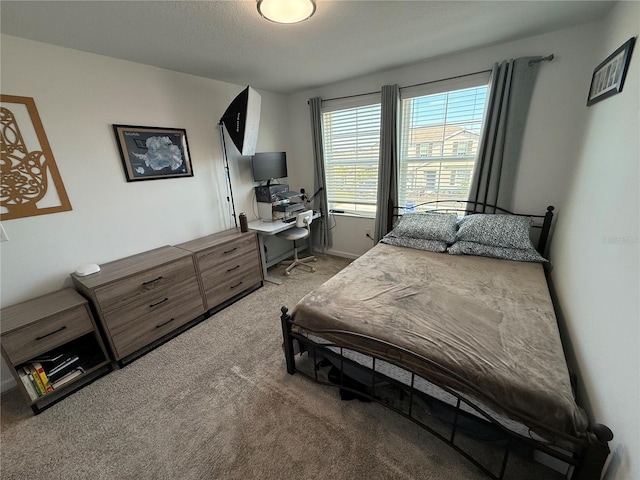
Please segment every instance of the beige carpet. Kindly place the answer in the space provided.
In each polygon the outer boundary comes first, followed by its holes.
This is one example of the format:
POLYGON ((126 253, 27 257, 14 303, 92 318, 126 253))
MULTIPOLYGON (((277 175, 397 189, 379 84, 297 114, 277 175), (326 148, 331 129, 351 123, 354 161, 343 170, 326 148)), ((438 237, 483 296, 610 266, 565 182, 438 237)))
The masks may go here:
MULTIPOLYGON (((316 384, 299 375, 287 375, 281 348, 279 310, 282 305, 292 307, 303 295, 347 265, 347 260, 320 256, 313 274, 297 268, 289 278, 282 275, 283 266, 272 271, 285 281, 281 286, 266 283, 264 287, 118 371, 112 372, 34 417, 14 388, 2 396, 1 479, 257 479, 486 479, 476 467, 438 440, 409 421, 375 404, 340 401, 337 389, 316 384)), ((544 467, 515 463, 511 478, 551 479, 560 477, 544 467)))

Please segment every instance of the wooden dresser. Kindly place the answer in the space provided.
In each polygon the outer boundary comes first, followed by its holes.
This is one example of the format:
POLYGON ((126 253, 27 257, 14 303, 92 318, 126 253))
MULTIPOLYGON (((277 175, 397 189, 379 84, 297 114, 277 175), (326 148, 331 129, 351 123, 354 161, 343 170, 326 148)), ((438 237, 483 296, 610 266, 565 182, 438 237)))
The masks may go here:
POLYGON ((114 360, 119 361, 170 334, 180 327, 202 315, 206 310, 201 293, 192 254, 180 248, 166 246, 101 265, 101 270, 97 273, 86 276, 71 275, 76 289, 92 301, 114 360))
POLYGON ((228 300, 262 284, 263 278, 257 236, 255 232, 242 232, 238 228, 225 231, 203 237, 178 245, 177 247, 193 254, 207 310, 209 311, 218 307, 228 300))

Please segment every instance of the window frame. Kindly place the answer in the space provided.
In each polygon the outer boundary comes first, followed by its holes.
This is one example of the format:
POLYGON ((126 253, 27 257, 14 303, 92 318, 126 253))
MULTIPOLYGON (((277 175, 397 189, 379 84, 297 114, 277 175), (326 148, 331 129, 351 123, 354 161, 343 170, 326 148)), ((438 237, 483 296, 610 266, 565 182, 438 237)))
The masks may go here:
MULTIPOLYGON (((380 137, 381 101, 380 94, 374 95, 364 95, 353 98, 333 100, 323 103, 321 110, 323 153, 323 158, 325 173, 325 185, 328 207, 330 212, 369 218, 375 218, 377 207, 378 173, 380 137), (374 119, 376 141, 365 140, 362 145, 375 144, 375 150, 368 159, 363 151, 363 158, 356 158, 339 161, 328 151, 328 144, 332 142, 336 145, 335 132, 328 132, 327 116, 337 112, 345 112, 351 110, 366 109, 372 107, 377 107, 377 119, 374 119), (349 187, 353 189, 352 195, 340 195, 335 189, 336 180, 339 176, 329 172, 340 165, 355 167, 352 178, 345 176, 345 181, 349 187), (360 181, 357 178, 360 173, 367 178, 360 181), (366 174, 367 170, 374 170, 374 175, 366 174), (357 170, 359 165, 362 171, 357 170)), ((374 130, 364 133, 362 138, 371 137, 374 130)), ((353 144, 358 147, 358 138, 353 144)), ((374 123, 367 123, 372 127, 374 123)), ((356 150, 355 155, 359 155, 356 150)))
MULTIPOLYGON (((490 71, 401 89, 399 112, 399 126, 397 173, 398 206, 402 207, 410 203, 416 205, 435 200, 449 200, 466 201, 475 169, 487 112, 487 107, 490 90, 490 71), (455 135, 461 134, 460 138, 449 143, 447 132, 448 126, 455 126, 457 122, 447 122, 448 104, 444 109, 447 113, 443 114, 444 122, 433 125, 442 127, 442 139, 422 138, 412 144, 424 145, 431 142, 434 155, 422 156, 418 150, 411 155, 412 149, 411 136, 416 133, 407 131, 412 121, 415 126, 416 121, 407 110, 412 99, 433 95, 444 94, 477 87, 485 87, 481 117, 472 124, 478 127, 477 131, 461 128, 455 135), (429 191, 430 184, 427 180, 427 172, 435 170, 435 191, 429 191), (459 150, 466 151, 464 156, 453 149, 456 143, 459 150), (462 193, 462 189, 457 187, 459 183, 464 184, 467 193, 462 193), (478 139, 466 137, 470 132, 478 139), (424 188, 419 185, 420 181, 424 182, 424 188), (452 178, 454 170, 457 178, 452 178)), ((446 204, 436 204, 419 209, 426 210, 448 208, 446 204)))

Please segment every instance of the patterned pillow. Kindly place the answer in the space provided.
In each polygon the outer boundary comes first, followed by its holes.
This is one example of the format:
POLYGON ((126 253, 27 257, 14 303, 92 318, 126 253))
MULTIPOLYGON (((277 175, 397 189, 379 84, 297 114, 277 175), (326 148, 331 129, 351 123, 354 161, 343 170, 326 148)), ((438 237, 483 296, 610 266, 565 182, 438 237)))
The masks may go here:
POLYGON ((447 248, 447 243, 443 241, 417 238, 403 236, 401 237, 396 237, 388 234, 379 241, 379 242, 391 245, 435 252, 445 252, 447 248))
POLYGON ((458 241, 448 248, 448 253, 454 255, 472 255, 490 257, 494 258, 518 261, 544 263, 549 261, 543 257, 533 248, 523 249, 499 247, 464 241, 458 241))
POLYGON ((477 243, 489 246, 523 249, 532 249, 533 247, 530 238, 530 230, 532 222, 530 217, 502 214, 473 214, 464 217, 460 223, 456 238, 457 241, 464 241, 477 243))
POLYGON ((451 243, 455 242, 457 227, 457 217, 455 213, 448 214, 442 213, 409 213, 403 215, 391 233, 396 237, 408 237, 429 240, 436 240, 451 243))

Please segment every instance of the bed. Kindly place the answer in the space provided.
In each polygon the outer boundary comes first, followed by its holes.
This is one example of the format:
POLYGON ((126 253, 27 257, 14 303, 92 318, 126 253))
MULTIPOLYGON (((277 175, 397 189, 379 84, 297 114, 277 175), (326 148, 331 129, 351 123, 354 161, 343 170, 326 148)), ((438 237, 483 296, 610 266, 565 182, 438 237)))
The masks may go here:
POLYGON ((510 452, 524 443, 535 452, 534 456, 574 479, 599 479, 609 453, 608 442, 614 436, 605 425, 590 425, 584 411, 577 405, 546 280, 544 253, 553 215, 551 206, 544 215, 517 215, 494 209, 495 214, 476 213, 478 205, 473 205, 474 215, 445 211, 404 214, 383 241, 318 288, 306 295, 291 311, 283 306, 281 318, 287 372, 299 372, 321 383, 335 384, 343 391, 384 404, 433 433, 470 460, 491 478, 505 478, 510 452), (504 452, 497 468, 487 465, 462 446, 464 437, 498 440, 504 452), (530 230, 539 229, 537 249, 532 246, 530 230), (448 429, 432 425, 433 418, 448 429))

